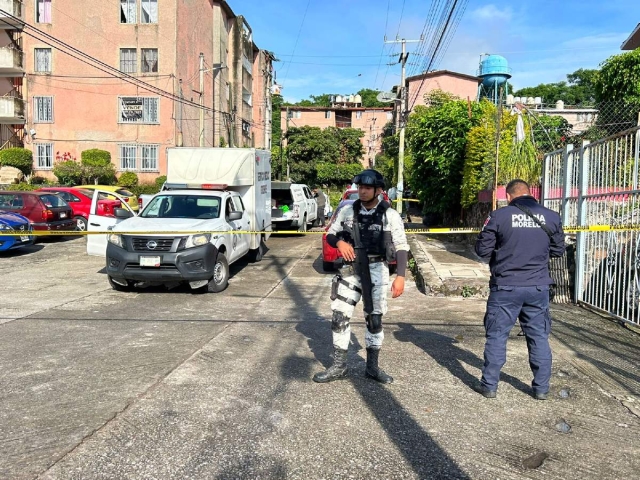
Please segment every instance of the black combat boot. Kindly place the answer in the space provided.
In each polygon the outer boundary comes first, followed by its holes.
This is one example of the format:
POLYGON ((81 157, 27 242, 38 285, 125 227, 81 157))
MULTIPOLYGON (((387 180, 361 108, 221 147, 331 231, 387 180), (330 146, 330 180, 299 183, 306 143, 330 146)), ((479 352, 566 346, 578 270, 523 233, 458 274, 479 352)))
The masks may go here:
POLYGON ((380 349, 378 348, 367 348, 367 357, 366 368, 365 372, 366 376, 384 384, 389 384, 393 382, 393 378, 378 367, 378 360, 380 349))
POLYGON ((320 383, 326 383, 347 377, 348 368, 347 367, 347 350, 344 350, 334 347, 333 358, 333 364, 324 371, 318 373, 313 376, 313 381, 320 383))

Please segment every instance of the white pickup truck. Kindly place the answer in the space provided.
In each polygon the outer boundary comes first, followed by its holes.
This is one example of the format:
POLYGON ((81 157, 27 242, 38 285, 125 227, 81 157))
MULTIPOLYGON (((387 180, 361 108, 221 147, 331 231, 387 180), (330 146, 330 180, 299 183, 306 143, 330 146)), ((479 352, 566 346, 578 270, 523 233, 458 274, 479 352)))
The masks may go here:
POLYGON ((253 261, 261 260, 271 229, 270 152, 252 149, 208 148, 181 148, 168 149, 168 170, 165 190, 152 197, 136 217, 130 210, 116 210, 116 219, 99 219, 112 225, 99 225, 100 221, 90 217, 89 229, 106 229, 111 226, 111 233, 105 236, 106 250, 96 247, 102 235, 90 235, 88 241, 88 253, 106 255, 106 268, 109 282, 114 289, 121 291, 131 290, 137 283, 158 284, 186 282, 196 291, 220 292, 226 288, 229 278, 229 265, 246 255, 253 261))

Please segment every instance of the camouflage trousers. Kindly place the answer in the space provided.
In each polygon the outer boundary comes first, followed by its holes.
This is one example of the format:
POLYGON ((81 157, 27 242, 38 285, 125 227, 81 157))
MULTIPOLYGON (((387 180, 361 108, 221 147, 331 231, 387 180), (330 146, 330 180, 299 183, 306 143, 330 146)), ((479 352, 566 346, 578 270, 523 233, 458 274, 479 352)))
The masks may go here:
MULTIPOLYGON (((355 274, 352 267, 343 269, 342 281, 338 283, 337 296, 331 303, 331 307, 334 312, 332 326, 334 347, 344 350, 348 348, 351 332, 350 323, 356 304, 360 301, 362 288, 360 276, 355 274), (337 311, 342 315, 336 315, 337 311)), ((387 311, 387 293, 389 289, 389 271, 386 262, 376 262, 369 265, 372 284, 373 313, 385 315, 387 311)), ((367 330, 365 334, 365 344, 367 348, 374 347, 381 347, 384 337, 383 331, 373 334, 367 330)))

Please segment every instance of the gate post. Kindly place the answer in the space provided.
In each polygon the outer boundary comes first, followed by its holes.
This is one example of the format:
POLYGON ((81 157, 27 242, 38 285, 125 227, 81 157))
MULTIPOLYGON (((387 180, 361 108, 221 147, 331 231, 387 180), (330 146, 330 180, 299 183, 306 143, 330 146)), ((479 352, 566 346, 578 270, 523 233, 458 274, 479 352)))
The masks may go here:
POLYGON ((564 149, 563 156, 563 187, 562 206, 560 214, 563 224, 567 224, 569 221, 569 213, 570 205, 568 200, 571 196, 571 174, 573 170, 573 156, 571 153, 574 147, 573 144, 567 144, 564 149))
MULTIPOLYGON (((578 203, 578 218, 577 226, 582 227, 587 225, 587 210, 586 199, 583 197, 588 194, 588 188, 589 180, 588 176, 589 170, 589 162, 590 152, 588 146, 590 142, 588 140, 584 140, 580 149, 579 156, 579 180, 578 203)), ((576 304, 581 301, 584 287, 584 280, 586 257, 585 247, 587 231, 578 231, 576 238, 575 267, 575 286, 574 296, 576 304)))

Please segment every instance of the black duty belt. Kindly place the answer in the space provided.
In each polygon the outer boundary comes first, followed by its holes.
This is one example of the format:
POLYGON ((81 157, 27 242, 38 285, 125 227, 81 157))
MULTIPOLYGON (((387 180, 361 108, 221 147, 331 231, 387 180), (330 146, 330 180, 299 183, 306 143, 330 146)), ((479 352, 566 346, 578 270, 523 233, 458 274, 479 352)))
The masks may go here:
POLYGON ((369 263, 377 263, 382 262, 385 260, 384 257, 380 256, 369 256, 369 263))

